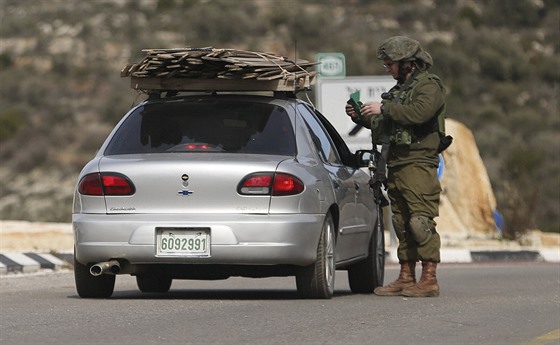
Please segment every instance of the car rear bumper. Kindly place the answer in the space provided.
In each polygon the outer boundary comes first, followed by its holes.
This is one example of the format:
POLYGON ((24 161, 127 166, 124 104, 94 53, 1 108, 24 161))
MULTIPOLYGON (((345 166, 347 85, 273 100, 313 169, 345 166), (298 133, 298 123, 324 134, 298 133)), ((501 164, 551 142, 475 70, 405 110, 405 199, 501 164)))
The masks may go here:
POLYGON ((316 261, 316 251, 325 215, 305 214, 265 215, 237 214, 162 215, 138 214, 121 214, 117 215, 95 214, 73 214, 75 257, 81 264, 94 263, 114 259, 121 260, 131 265, 142 264, 219 264, 242 265, 308 265, 316 261), (186 256, 164 257, 156 256, 156 231, 157 227, 198 228, 202 227, 209 228, 211 238, 210 257, 194 257, 186 256))

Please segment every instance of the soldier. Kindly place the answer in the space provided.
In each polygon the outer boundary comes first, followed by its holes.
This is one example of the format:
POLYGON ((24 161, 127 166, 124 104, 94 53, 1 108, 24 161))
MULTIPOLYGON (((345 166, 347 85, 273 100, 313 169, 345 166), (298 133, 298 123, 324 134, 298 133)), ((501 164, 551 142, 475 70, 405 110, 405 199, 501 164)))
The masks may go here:
POLYGON ((397 253, 400 265, 400 273, 397 280, 385 286, 376 288, 373 293, 382 296, 434 297, 439 295, 439 287, 436 276, 436 268, 440 260, 440 237, 436 230, 435 218, 438 214, 441 187, 437 176, 438 154, 445 148, 439 145, 444 137, 445 90, 441 81, 437 76, 426 72, 433 64, 431 56, 423 49, 418 41, 402 36, 395 36, 384 41, 378 49, 377 58, 383 62, 386 72, 391 74, 398 84, 382 96, 382 102, 369 102, 362 105, 358 113, 350 105, 346 105, 346 112, 354 122, 372 130, 374 145, 379 143, 379 125, 388 138, 387 175, 387 188, 393 214, 392 221, 399 242, 397 253), (420 280, 416 281, 415 268, 418 261, 422 261, 422 272, 420 280))

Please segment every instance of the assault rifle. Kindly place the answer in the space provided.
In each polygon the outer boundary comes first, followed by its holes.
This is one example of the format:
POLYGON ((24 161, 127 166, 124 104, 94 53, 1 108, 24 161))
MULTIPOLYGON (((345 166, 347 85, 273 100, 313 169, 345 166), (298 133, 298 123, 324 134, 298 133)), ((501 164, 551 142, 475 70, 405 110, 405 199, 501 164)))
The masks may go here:
POLYGON ((356 155, 359 161, 359 166, 366 167, 368 168, 370 176, 369 185, 373 192, 374 202, 381 207, 389 205, 389 202, 383 193, 382 188, 387 189, 386 164, 386 160, 383 159, 382 154, 374 144, 373 150, 357 150, 356 155))
MULTIPOLYGON (((387 188, 387 179, 386 166, 390 141, 389 136, 386 132, 384 115, 370 117, 370 128, 372 132, 372 142, 373 146, 371 151, 361 150, 357 151, 360 166, 364 166, 365 157, 364 154, 369 154, 368 164, 367 165, 370 175, 369 186, 373 189, 374 199, 375 203, 382 207, 389 205, 388 201, 382 193, 382 187, 387 188), (381 147, 381 152, 376 148, 379 146, 381 147)), ((347 103, 350 104, 360 119, 362 117, 361 110, 362 102, 359 101, 360 93, 361 92, 357 91, 351 94, 347 103)), ((383 95, 391 95, 388 93, 384 93, 383 95)))
POLYGON ((369 184, 373 191, 374 199, 375 203, 382 207, 389 205, 389 203, 382 191, 382 188, 387 189, 386 163, 386 159, 384 160, 382 156, 382 153, 378 151, 376 147, 374 146, 371 152, 371 158, 368 164, 368 169, 370 173, 370 179, 369 184))

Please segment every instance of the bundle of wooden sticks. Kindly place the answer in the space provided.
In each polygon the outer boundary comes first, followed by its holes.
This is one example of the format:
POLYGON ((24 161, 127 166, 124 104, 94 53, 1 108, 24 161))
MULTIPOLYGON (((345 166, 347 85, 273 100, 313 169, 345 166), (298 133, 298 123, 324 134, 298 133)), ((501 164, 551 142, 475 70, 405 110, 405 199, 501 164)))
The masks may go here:
POLYGON ((121 72, 121 77, 144 78, 179 78, 202 79, 251 79, 265 81, 281 79, 296 80, 303 77, 315 76, 316 72, 306 70, 319 63, 300 59, 294 61, 282 56, 266 53, 229 49, 219 49, 208 47, 206 48, 147 49, 143 50, 146 55, 144 59, 137 63, 126 65, 121 72))

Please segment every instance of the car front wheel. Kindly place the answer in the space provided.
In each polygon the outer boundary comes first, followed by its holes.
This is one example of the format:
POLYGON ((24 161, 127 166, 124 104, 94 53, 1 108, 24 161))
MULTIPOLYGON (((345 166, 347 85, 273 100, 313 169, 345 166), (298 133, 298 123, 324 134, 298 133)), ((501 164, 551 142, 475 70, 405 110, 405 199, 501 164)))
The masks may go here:
POLYGON ((353 265, 348 268, 348 279, 351 291, 355 293, 372 293, 375 288, 383 284, 384 277, 385 255, 384 230, 383 219, 383 213, 381 207, 378 206, 378 214, 377 221, 374 227, 369 246, 369 254, 366 259, 353 265))
POLYGON ((298 294, 303 298, 314 299, 331 299, 334 290, 335 272, 334 250, 335 246, 335 229, 334 222, 331 215, 327 214, 326 218, 323 225, 322 231, 317 250, 317 257, 316 262, 308 266, 298 268, 296 275, 296 283, 298 294))

